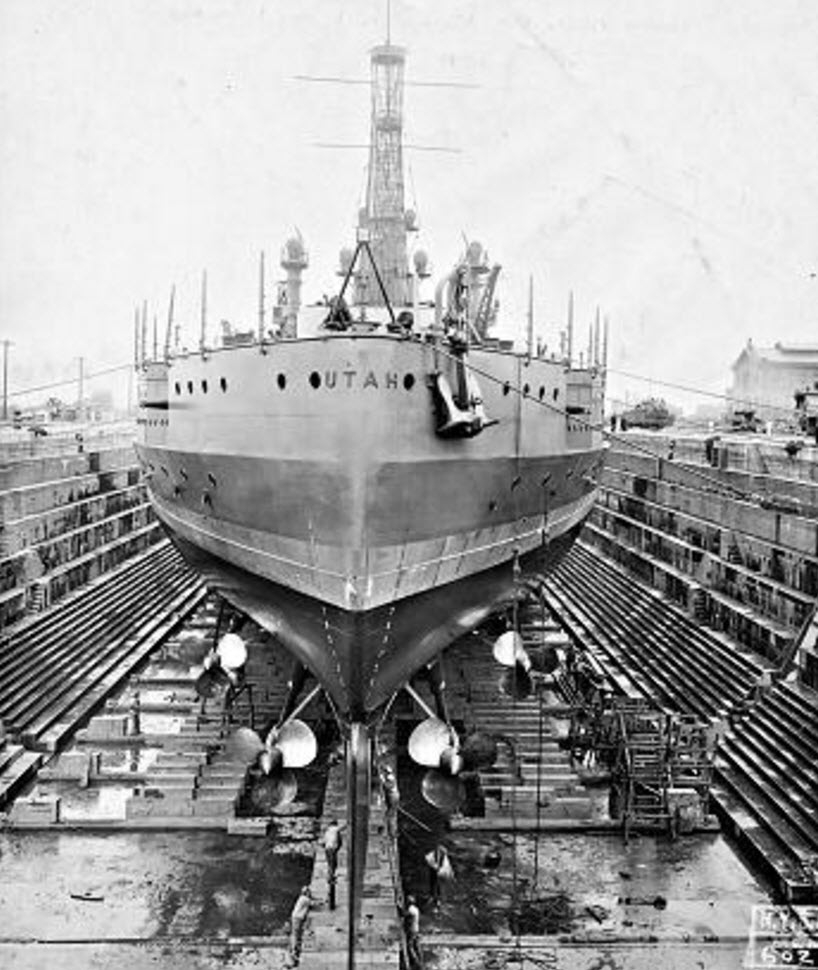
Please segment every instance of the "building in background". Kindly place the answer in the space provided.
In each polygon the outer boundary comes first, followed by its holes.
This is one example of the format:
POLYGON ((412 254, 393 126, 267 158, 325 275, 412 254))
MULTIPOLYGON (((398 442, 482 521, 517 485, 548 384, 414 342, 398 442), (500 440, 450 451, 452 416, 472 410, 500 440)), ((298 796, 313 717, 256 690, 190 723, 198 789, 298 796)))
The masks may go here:
POLYGON ((749 340, 732 367, 733 383, 729 393, 733 409, 752 409, 758 417, 766 420, 785 419, 790 415, 795 419, 795 392, 816 386, 818 382, 818 344, 809 345, 776 343, 771 347, 757 347, 749 340))

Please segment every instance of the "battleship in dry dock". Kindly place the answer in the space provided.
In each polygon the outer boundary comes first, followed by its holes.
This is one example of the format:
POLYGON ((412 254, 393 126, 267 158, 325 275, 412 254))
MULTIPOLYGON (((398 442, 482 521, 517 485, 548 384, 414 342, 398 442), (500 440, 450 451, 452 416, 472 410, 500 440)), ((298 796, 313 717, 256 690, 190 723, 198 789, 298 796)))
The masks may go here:
POLYGON ((602 368, 572 368, 569 361, 521 353, 488 335, 497 310, 494 295, 499 266, 488 266, 481 245, 471 242, 461 263, 436 285, 433 301, 420 298, 428 263, 424 253, 415 250, 410 270, 408 252, 415 217, 404 207, 401 146, 404 49, 387 43, 372 50, 372 121, 366 208, 360 212, 356 248, 341 251, 342 291, 326 305, 302 305, 300 291, 308 256, 299 238, 287 241, 280 262, 288 274, 274 313, 274 338, 263 329, 210 348, 203 338, 198 352, 175 353, 168 344, 164 359, 142 362, 141 439, 137 445, 155 512, 185 555, 226 598, 276 634, 318 679, 347 721, 365 721, 422 665, 501 605, 515 591, 513 563, 543 571, 567 548, 595 500, 595 473, 601 461, 602 368))
POLYGON ((429 263, 422 250, 409 251, 416 218, 403 202, 402 113, 405 49, 386 43, 371 51, 372 112, 366 205, 359 214, 355 248, 341 250, 340 292, 319 306, 302 303, 301 286, 309 258, 300 237, 287 241, 280 261, 287 275, 269 323, 261 310, 258 331, 225 337, 221 346, 209 346, 203 328, 198 352, 182 352, 170 346, 170 324, 164 354, 145 360, 143 336, 139 456, 156 514, 184 555, 229 602, 276 635, 325 690, 365 761, 367 726, 395 692, 450 643, 514 598, 527 571, 547 572, 572 542, 593 504, 603 448, 600 432, 604 370, 597 327, 592 358, 576 369, 567 353, 549 360, 532 352, 531 337, 524 353, 490 336, 497 312, 495 286, 501 267, 489 264, 481 244, 470 242, 460 262, 434 287, 433 299, 423 294, 429 263))

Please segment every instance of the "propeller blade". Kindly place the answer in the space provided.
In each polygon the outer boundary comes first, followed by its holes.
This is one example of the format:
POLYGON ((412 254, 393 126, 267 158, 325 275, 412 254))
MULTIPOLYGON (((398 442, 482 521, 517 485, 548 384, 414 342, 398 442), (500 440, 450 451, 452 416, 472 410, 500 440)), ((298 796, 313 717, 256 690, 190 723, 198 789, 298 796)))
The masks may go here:
POLYGON ((227 670, 237 670, 246 664, 248 656, 246 645, 241 637, 234 633, 227 633, 220 640, 216 649, 221 665, 227 670))
POLYGON ((517 663, 514 667, 504 672, 500 682, 500 688, 503 693, 516 700, 525 700, 530 696, 533 690, 533 684, 530 676, 526 668, 517 663))
POLYGON ((448 814, 455 812, 465 801, 466 793, 463 781, 459 778, 447 776, 437 769, 430 769, 425 773, 421 783, 421 791, 425 800, 439 810, 448 814))
POLYGON ((200 674, 195 683, 195 688, 197 695, 203 699, 210 699, 226 691, 230 683, 226 673, 219 667, 215 666, 205 670, 200 674))
POLYGON ((298 787, 295 773, 290 770, 286 770, 281 773, 269 777, 261 776, 254 782, 248 793, 248 798, 251 810, 260 815, 270 814, 274 810, 295 800, 298 791, 298 787))
POLYGON ((506 667, 512 667, 516 665, 521 665, 527 669, 531 668, 531 661, 523 645, 522 637, 515 630, 508 630, 495 641, 493 649, 493 655, 496 661, 506 667))
POLYGON ((416 726, 409 738, 408 747, 408 752, 413 761, 422 766, 433 768, 439 768, 441 761, 441 757, 446 750, 452 748, 452 740, 450 728, 445 722, 436 717, 429 717, 416 726))
POLYGON ((493 736, 484 732, 474 731, 464 739, 460 752, 463 758, 464 766, 467 770, 476 770, 493 766, 497 760, 498 752, 497 743, 493 736))
POLYGON ((239 727, 228 736, 225 745, 225 750, 231 760, 251 764, 265 748, 264 744, 258 734, 248 727, 239 727))
POLYGON ((554 672, 559 668, 560 662, 559 655, 556 647, 549 645, 532 650, 530 656, 532 667, 535 671, 544 674, 550 674, 554 672))
POLYGON ((514 665, 519 651, 523 649, 522 638, 515 630, 507 630, 496 639, 493 648, 493 655, 495 660, 504 666, 510 667, 514 665))
POLYGON ((283 768, 299 768, 306 767, 315 759, 318 749, 317 741, 311 728, 303 721, 294 718, 284 723, 281 728, 275 729, 268 737, 267 746, 278 748, 281 752, 283 768))

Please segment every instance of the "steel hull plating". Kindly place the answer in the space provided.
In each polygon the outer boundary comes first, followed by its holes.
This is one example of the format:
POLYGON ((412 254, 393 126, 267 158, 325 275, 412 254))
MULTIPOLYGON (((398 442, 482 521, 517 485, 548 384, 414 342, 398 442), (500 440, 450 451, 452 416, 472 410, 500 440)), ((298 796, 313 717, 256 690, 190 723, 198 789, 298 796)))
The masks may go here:
MULTIPOLYGON (((176 536, 175 540, 186 559, 231 602, 277 636, 290 652, 310 669, 330 693, 339 709, 350 721, 364 721, 422 666, 501 606, 510 601, 517 585, 508 563, 369 611, 355 612, 322 603, 210 555, 176 536)), ((522 573, 548 573, 569 549, 579 528, 575 528, 521 559, 522 573)))

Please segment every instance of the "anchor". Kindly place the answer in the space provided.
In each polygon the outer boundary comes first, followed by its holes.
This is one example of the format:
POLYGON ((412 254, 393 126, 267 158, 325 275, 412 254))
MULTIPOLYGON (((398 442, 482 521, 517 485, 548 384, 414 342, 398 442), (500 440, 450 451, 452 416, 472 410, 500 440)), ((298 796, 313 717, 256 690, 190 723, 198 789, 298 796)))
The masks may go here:
POLYGON ((455 350, 455 364, 458 387, 456 396, 447 377, 439 371, 432 375, 432 389, 438 415, 438 422, 435 430, 437 435, 444 438, 455 438, 474 437, 487 428, 500 422, 496 419, 488 418, 485 411, 481 390, 476 378, 467 368, 464 361, 465 352, 462 347, 455 350))

